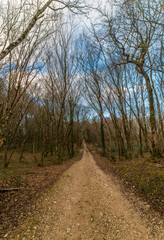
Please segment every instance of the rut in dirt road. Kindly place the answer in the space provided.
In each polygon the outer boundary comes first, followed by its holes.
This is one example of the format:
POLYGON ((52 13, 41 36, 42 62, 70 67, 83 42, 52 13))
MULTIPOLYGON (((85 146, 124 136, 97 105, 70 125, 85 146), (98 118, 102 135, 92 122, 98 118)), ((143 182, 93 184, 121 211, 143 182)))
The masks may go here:
POLYGON ((97 166, 92 156, 85 147, 82 160, 75 164, 63 174, 59 181, 56 182, 47 196, 43 200, 43 214, 38 224, 36 233, 29 239, 60 240, 141 240, 160 240, 164 239, 164 234, 162 231, 162 219, 159 226, 158 222, 153 228, 147 227, 146 223, 140 218, 140 214, 135 211, 133 207, 123 195, 119 189, 119 186, 115 185, 110 176, 106 176, 97 166))

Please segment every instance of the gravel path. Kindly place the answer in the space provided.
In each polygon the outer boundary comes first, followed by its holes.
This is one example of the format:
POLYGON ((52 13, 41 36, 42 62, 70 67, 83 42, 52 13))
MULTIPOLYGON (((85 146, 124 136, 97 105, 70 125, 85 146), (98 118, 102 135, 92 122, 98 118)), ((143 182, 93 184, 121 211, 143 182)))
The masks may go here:
MULTIPOLYGON (((35 235, 29 239, 60 240, 141 240, 164 240, 164 232, 162 232, 162 220, 156 223, 153 223, 153 229, 147 226, 146 221, 140 218, 140 213, 136 211, 119 189, 121 186, 115 184, 111 177, 104 174, 97 166, 92 156, 85 147, 82 160, 75 164, 63 174, 59 181, 57 181, 49 192, 44 198, 42 202, 43 209, 41 217, 36 228, 35 235)), ((17 238, 20 239, 27 239, 25 238, 17 238)))

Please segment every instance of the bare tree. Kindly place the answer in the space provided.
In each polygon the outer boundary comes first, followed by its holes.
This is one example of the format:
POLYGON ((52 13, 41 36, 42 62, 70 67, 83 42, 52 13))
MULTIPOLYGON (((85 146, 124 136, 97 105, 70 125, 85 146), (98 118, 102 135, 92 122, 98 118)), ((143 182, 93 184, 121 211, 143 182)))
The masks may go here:
POLYGON ((90 106, 95 110, 98 115, 100 119, 101 138, 101 142, 103 155, 105 155, 105 148, 104 127, 104 107, 102 101, 103 87, 103 76, 101 68, 101 53, 100 49, 96 49, 95 46, 92 41, 90 41, 88 37, 84 35, 82 39, 81 38, 82 44, 81 48, 82 50, 79 56, 79 61, 84 77, 84 97, 87 101, 90 106))
POLYGON ((53 51, 51 51, 51 44, 49 47, 46 54, 47 70, 48 76, 45 77, 45 81, 46 97, 50 103, 51 107, 52 117, 55 127, 54 132, 55 130, 55 151, 58 158, 58 162, 62 162, 65 145, 70 149, 70 141, 71 143, 71 155, 75 154, 74 153, 73 146, 73 130, 74 112, 77 102, 78 104, 80 94, 78 89, 79 87, 77 71, 77 67, 75 55, 76 53, 73 46, 74 45, 73 40, 74 33, 74 29, 70 25, 65 26, 63 25, 53 41, 53 51), (70 124, 65 124, 68 120, 70 124), (66 143, 65 139, 69 141, 66 143))
MULTIPOLYGON (((49 13, 48 9, 52 10, 54 12, 59 12, 65 8, 67 8, 71 10, 71 11, 80 12, 86 7, 82 2, 77 0, 71 1, 47 0, 49 1, 36 1, 38 2, 31 0, 30 2, 25 0, 21 1, 18 7, 14 6, 15 1, 11 2, 12 1, 8 1, 7 4, 3 4, 3 9, 4 11, 6 7, 7 14, 7 17, 2 15, 1 20, 2 24, 1 29, 2 29, 2 33, 3 35, 3 30, 8 33, 4 37, 4 41, 1 46, 0 59, 0 61, 8 55, 14 48, 18 47, 20 43, 26 39, 31 31, 36 26, 38 21, 42 24, 47 21, 47 16, 49 13), (30 13, 30 19, 29 17, 29 9, 30 11, 34 8, 36 10, 31 12, 33 12, 32 17, 30 13), (15 31, 16 28, 16 31, 13 36, 13 30, 15 31), (29 8, 30 5, 30 10, 29 8), (4 21, 7 20, 6 22, 4 21), (7 21, 7 26, 6 24, 7 21), (16 36, 18 35, 19 37, 16 36)), ((55 19, 53 16, 53 20, 55 19)))
MULTIPOLYGON (((156 110, 155 99, 156 101, 159 117, 161 120, 161 113, 158 99, 154 85, 153 77, 154 71, 159 72, 163 71, 157 66, 153 66, 154 60, 154 53, 153 48, 158 46, 160 42, 160 32, 162 24, 163 12, 162 3, 158 1, 149 1, 151 0, 143 1, 133 0, 131 1, 125 1, 121 2, 115 1, 116 10, 113 18, 103 11, 101 11, 101 15, 104 19, 103 26, 103 30, 100 30, 101 36, 95 35, 98 41, 101 49, 106 59, 106 64, 108 64, 110 58, 109 55, 115 53, 115 59, 114 61, 116 65, 121 65, 130 64, 134 65, 137 72, 143 77, 147 91, 149 107, 149 111, 151 131, 151 140, 152 156, 160 156, 159 140, 157 130, 156 120, 156 116, 155 112, 156 110)), ((158 50, 156 54, 160 54, 158 50)), ((161 126, 162 121, 159 120, 161 126)))

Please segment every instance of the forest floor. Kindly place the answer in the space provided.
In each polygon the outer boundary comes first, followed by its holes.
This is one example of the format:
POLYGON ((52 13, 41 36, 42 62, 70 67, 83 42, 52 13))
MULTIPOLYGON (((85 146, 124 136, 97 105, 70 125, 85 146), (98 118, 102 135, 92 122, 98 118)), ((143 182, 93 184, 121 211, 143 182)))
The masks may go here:
POLYGON ((151 159, 147 153, 144 157, 137 156, 137 158, 134 153, 133 159, 123 160, 119 160, 115 157, 114 161, 110 158, 109 153, 106 153, 105 156, 102 155, 101 148, 91 145, 89 147, 96 163, 106 174, 114 174, 120 181, 122 185, 122 189, 128 190, 143 199, 150 205, 150 209, 154 209, 159 212, 161 216, 164 216, 164 157, 155 160, 151 159))
POLYGON ((37 206, 36 211, 32 214, 16 228, 14 232, 9 231, 4 238, 15 240, 37 239, 52 240, 142 240, 164 240, 164 221, 156 211, 150 211, 148 204, 132 193, 125 194, 122 190, 122 185, 114 175, 106 175, 97 165, 89 151, 85 147, 82 159, 73 165, 67 170, 62 175, 59 180, 55 182, 53 186, 45 192, 37 206))
POLYGON ((0 170, 0 239, 3 239, 4 235, 8 239, 7 234, 10 229, 13 233, 16 227, 25 219, 35 211, 37 210, 37 205, 43 193, 53 185, 55 181, 59 179, 63 172, 67 170, 72 164, 81 159, 82 153, 78 152, 76 156, 71 159, 66 160, 60 164, 51 164, 54 158, 49 156, 45 159, 43 167, 38 167, 34 161, 33 155, 29 153, 25 153, 23 161, 20 164, 19 159, 19 154, 15 153, 9 168, 3 168, 1 161, 0 170), (18 191, 12 191, 2 192, 3 189, 16 189, 18 188, 18 191))

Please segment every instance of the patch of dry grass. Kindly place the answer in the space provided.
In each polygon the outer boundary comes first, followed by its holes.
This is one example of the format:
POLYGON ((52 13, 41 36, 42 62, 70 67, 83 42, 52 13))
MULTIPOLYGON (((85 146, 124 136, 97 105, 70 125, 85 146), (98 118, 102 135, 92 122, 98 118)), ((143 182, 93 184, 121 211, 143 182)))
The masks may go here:
POLYGON ((114 173, 126 184, 126 187, 131 187, 145 199, 149 202, 151 206, 157 210, 162 214, 164 213, 164 158, 160 158, 156 163, 152 161, 151 162, 149 158, 135 158, 132 160, 117 161, 116 163, 112 163, 109 159, 108 157, 103 157, 99 154, 97 154, 98 150, 92 147, 91 147, 95 159, 97 163, 104 171, 108 173, 112 171, 114 173))
MULTIPOLYGON (((32 210, 40 196, 43 191, 58 179, 61 174, 72 165, 75 161, 80 160, 82 154, 78 152, 75 157, 66 161, 59 165, 51 164, 55 162, 54 161, 53 157, 49 156, 45 158, 44 165, 43 167, 38 167, 31 153, 25 153, 23 161, 19 163, 19 153, 14 153, 11 163, 8 168, 3 168, 3 164, 1 160, 0 173, 0 189, 19 188, 19 190, 10 192, 0 193, 0 238, 10 227, 17 226, 18 222, 21 218, 26 216, 28 212, 32 210)), ((38 153, 38 159, 41 154, 38 153)))

